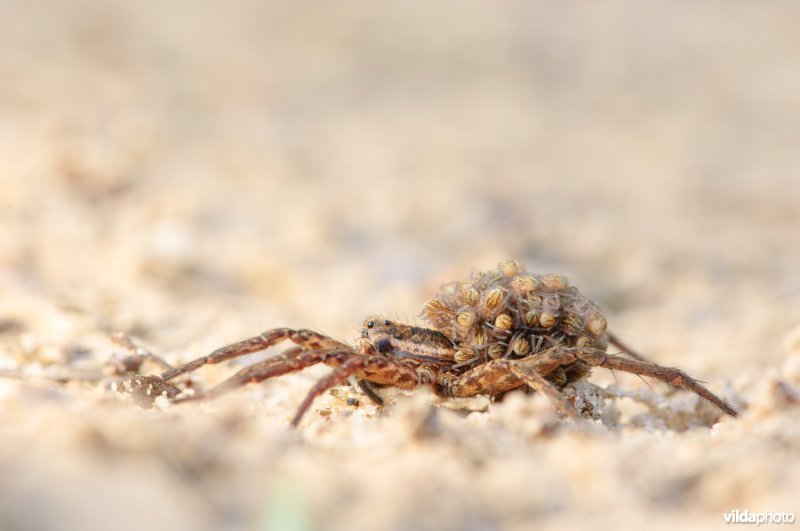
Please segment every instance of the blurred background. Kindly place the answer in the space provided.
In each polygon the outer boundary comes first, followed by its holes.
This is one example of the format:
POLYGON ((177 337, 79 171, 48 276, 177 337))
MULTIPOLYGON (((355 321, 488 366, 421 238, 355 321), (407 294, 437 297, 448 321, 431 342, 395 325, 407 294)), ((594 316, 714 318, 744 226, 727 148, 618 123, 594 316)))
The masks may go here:
MULTIPOLYGON (((530 2, 398 1, 376 2, 249 1, 0 0, 0 358, 5 369, 108 359, 108 337, 115 329, 133 334, 172 361, 183 361, 273 326, 308 326, 351 341, 364 314, 381 313, 412 321, 438 285, 514 257, 536 272, 561 271, 607 310, 611 328, 653 359, 684 368, 719 389, 728 384, 744 396, 760 375, 775 375, 788 355, 800 349, 800 278, 796 273, 800 254, 800 120, 799 5, 794 2, 530 2)), ((365 461, 337 460, 308 440, 288 454, 332 467, 319 482, 284 459, 283 425, 269 423, 247 436, 250 462, 230 453, 206 480, 209 493, 220 488, 242 495, 212 508, 152 450, 171 446, 182 433, 217 433, 221 446, 237 447, 220 423, 192 425, 190 413, 170 428, 153 412, 120 412, 93 394, 80 400, 40 394, 24 382, 4 381, 0 390, 6 412, 1 449, 3 529, 102 528, 111 513, 134 528, 144 516, 130 507, 153 504, 169 517, 156 527, 280 528, 369 523, 370 500, 361 485, 341 479, 369 464, 378 474, 431 469, 426 455, 450 455, 451 477, 473 481, 478 472, 440 443, 387 455, 364 442, 365 461), (112 441, 126 440, 113 461, 125 471, 112 488, 94 473, 103 468, 86 451, 83 429, 102 431, 112 441), (291 471, 275 480, 264 469, 256 446, 291 471), (65 434, 48 442, 39 436, 61 421, 65 434), (45 457, 58 451, 72 464, 51 467, 45 457), (84 492, 65 500, 66 485, 89 485, 84 492), (294 513, 263 509, 295 504, 308 504, 294 513), (27 511, 38 504, 51 508, 52 517, 27 511), (347 511, 331 501, 351 497, 347 511)), ((630 501, 627 523, 676 505, 717 524, 751 476, 742 471, 741 483, 704 475, 705 433, 686 442, 688 468, 714 510, 693 509, 687 498, 629 493, 618 441, 603 439, 585 458, 587 470, 601 458, 621 466, 597 476, 545 467, 536 477, 508 477, 559 446, 515 445, 512 459, 485 449, 495 462, 483 491, 440 484, 444 506, 414 518, 400 506, 374 517, 390 528, 500 528, 576 524, 611 500, 603 489, 571 491, 569 485, 593 478, 630 501), (535 506, 526 498, 499 509, 492 501, 505 484, 545 497, 535 506), (546 485, 566 485, 558 499, 546 485), (717 493, 720 481, 734 490, 717 493)), ((285 389, 290 398, 271 407, 289 415, 313 377, 256 391, 262 399, 285 389)), ((787 478, 763 481, 746 500, 773 499, 787 478)), ((637 434, 636 444, 674 452, 664 441, 637 434)), ((256 416, 253 395, 236 404, 256 416)), ((636 488, 655 487, 646 474, 636 488)))

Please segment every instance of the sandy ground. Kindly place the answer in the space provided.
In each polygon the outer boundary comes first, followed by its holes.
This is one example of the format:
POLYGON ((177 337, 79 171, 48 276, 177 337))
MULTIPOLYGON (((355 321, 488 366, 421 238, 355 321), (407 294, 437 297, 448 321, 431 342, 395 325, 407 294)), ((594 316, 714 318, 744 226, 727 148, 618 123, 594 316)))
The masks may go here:
MULTIPOLYGON (((800 513, 800 175, 800 77, 797 3, 699 2, 528 3, 524 2, 261 2, 0 1, 0 368, 7 378, 0 379, 0 530, 353 529, 704 529, 725 527, 723 513, 735 510, 800 513), (379 411, 349 386, 319 398, 297 431, 286 426, 306 391, 326 369, 320 367, 238 391, 215 402, 141 408, 128 395, 91 380, 120 349, 108 337, 120 330, 174 364, 276 326, 309 326, 348 341, 356 338, 362 316, 376 312, 412 322, 439 284, 517 258, 533 271, 563 273, 606 310, 611 329, 656 361, 681 367, 744 410, 739 419, 721 418, 691 395, 625 375, 594 371, 592 385, 630 397, 608 400, 618 417, 562 423, 542 396, 515 394, 497 404, 482 400, 442 403, 425 391, 389 394, 387 407, 379 411)), ((246 361, 198 370, 194 384, 208 387, 246 361)))

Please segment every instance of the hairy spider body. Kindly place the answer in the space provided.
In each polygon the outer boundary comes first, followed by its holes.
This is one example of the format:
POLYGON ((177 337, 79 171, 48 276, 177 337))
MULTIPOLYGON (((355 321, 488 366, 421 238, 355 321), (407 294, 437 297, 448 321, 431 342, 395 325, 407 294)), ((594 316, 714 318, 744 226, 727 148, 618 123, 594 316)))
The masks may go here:
POLYGON ((244 368, 202 396, 179 398, 175 401, 217 396, 239 386, 298 371, 321 362, 335 369, 311 389, 292 420, 292 425, 296 426, 315 398, 328 389, 355 377, 367 395, 381 404, 374 387, 389 386, 407 389, 429 384, 437 394, 448 397, 497 396, 517 388, 526 387, 547 395, 564 415, 578 419, 578 413, 562 393, 563 387, 586 377, 595 366, 647 376, 688 389, 713 403, 725 413, 736 416, 735 409, 682 371, 652 363, 632 351, 606 330, 606 319, 597 305, 583 295, 561 275, 532 275, 515 262, 508 261, 489 271, 473 273, 467 280, 444 285, 425 305, 422 315, 433 327, 425 328, 395 322, 379 317, 369 317, 363 323, 360 339, 352 346, 310 330, 281 328, 270 330, 256 337, 232 344, 162 374, 162 379, 166 381, 203 366, 265 349, 287 340, 295 344, 280 355, 244 368), (620 349, 625 356, 605 353, 609 343, 620 349))

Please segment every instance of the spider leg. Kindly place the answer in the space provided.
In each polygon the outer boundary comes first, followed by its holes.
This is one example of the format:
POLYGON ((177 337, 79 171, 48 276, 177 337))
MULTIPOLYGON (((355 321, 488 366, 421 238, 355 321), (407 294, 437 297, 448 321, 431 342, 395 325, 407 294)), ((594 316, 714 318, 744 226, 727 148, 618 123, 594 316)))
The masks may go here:
POLYGON ((363 365, 367 360, 363 358, 351 358, 340 366, 327 376, 318 381, 316 385, 310 390, 297 410, 291 422, 291 427, 296 427, 304 415, 311 405, 315 398, 327 390, 340 384, 347 380, 350 376, 358 372, 363 368, 363 365))
POLYGON ((317 351, 305 351, 300 347, 293 347, 279 356, 267 359, 244 368, 212 388, 205 394, 177 399, 175 402, 182 402, 217 397, 237 388, 250 383, 257 383, 267 379, 302 370, 318 363, 326 361, 327 357, 346 355, 352 355, 352 351, 346 351, 342 350, 336 351, 321 350, 317 351))
POLYGON ((549 356, 540 358, 535 357, 518 360, 499 359, 491 361, 468 371, 455 380, 448 383, 446 394, 455 397, 468 397, 480 394, 495 395, 511 390, 525 384, 548 397, 560 411, 571 418, 576 420, 580 418, 574 407, 560 392, 553 384, 545 379, 543 375, 549 374, 558 364, 554 364, 549 356))
POLYGON ((410 367, 386 357, 380 356, 367 356, 351 353, 336 367, 332 373, 318 381, 316 385, 311 389, 299 407, 291 422, 292 427, 296 427, 316 397, 323 393, 327 390, 346 381, 350 376, 355 375, 360 379, 380 384, 387 384, 404 389, 412 389, 420 383, 420 378, 415 370, 410 367))
POLYGON ((326 390, 340 384, 355 374, 361 381, 370 384, 383 384, 410 390, 419 384, 420 378, 413 368, 383 356, 367 356, 355 353, 352 349, 336 349, 304 350, 302 346, 297 346, 274 358, 271 358, 242 369, 210 390, 206 394, 178 399, 174 402, 183 402, 216 397, 249 383, 257 383, 267 379, 299 371, 316 364, 323 363, 334 367, 334 371, 315 385, 304 400, 292 421, 292 425, 296 426, 315 398, 326 390))
POLYGON ((157 364, 164 370, 169 370, 173 369, 172 365, 153 353, 134 342, 131 337, 121 332, 114 332, 110 338, 112 342, 128 351, 129 355, 119 358, 114 358, 108 363, 115 372, 122 374, 129 372, 136 372, 146 360, 150 360, 157 364))
MULTIPOLYGON (((651 360, 635 351, 625 343, 620 340, 616 335, 606 331, 606 335, 610 343, 619 349, 625 354, 635 360, 645 363, 653 363, 651 360)), ((651 387, 649 383, 640 375, 636 375, 649 387, 651 387)), ((668 384, 672 390, 675 386, 668 384)))
POLYGON ((210 354, 196 359, 178 367, 163 372, 161 376, 163 380, 170 380, 180 375, 194 370, 207 364, 213 364, 237 357, 263 350, 287 339, 306 350, 343 349, 350 349, 350 347, 319 333, 304 329, 298 330, 286 328, 277 328, 263 333, 258 336, 229 345, 216 350, 210 354))
POLYGON ((670 384, 683 387, 708 400, 724 412, 734 417, 738 415, 737 410, 703 386, 699 382, 682 371, 678 369, 658 365, 654 363, 627 359, 620 356, 610 355, 598 349, 580 349, 562 350, 566 363, 569 363, 575 359, 580 359, 592 365, 605 368, 618 370, 642 376, 649 376, 670 384))
POLYGON ((518 377, 534 390, 540 392, 548 397, 556 406, 563 413, 570 417, 574 420, 578 420, 580 417, 575 408, 553 384, 547 380, 537 372, 534 366, 514 360, 508 360, 512 362, 508 368, 518 377))
POLYGON ((383 406, 384 402, 383 398, 377 394, 376 388, 376 384, 372 383, 367 380, 360 379, 356 382, 358 386, 361 390, 372 402, 378 406, 383 406))

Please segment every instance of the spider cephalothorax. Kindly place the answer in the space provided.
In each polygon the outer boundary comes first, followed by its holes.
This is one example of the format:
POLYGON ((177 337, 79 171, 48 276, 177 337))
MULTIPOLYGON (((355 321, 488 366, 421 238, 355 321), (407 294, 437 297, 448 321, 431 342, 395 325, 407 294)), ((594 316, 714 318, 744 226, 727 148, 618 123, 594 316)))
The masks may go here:
POLYGON ((335 369, 314 386, 301 405, 292 421, 295 426, 319 394, 354 377, 373 400, 382 402, 374 388, 386 385, 410 390, 421 384, 430 385, 437 394, 450 397, 497 396, 514 389, 525 387, 546 394, 563 414, 577 419, 577 412, 561 391, 565 385, 584 378, 596 366, 652 377, 690 390, 707 399, 729 415, 737 415, 735 409, 682 371, 649 362, 626 347, 606 331, 606 319, 597 305, 583 295, 560 274, 537 275, 528 273, 517 262, 509 261, 490 271, 473 273, 467 280, 444 285, 436 295, 426 303, 422 315, 433 327, 427 328, 408 325, 380 317, 370 317, 363 322, 360 339, 352 346, 311 330, 279 328, 228 346, 162 374, 164 382, 202 366, 265 349, 285 340, 295 344, 280 355, 244 368, 206 394, 192 399, 218 395, 247 383, 261 381, 323 363, 335 369), (625 356, 605 353, 609 342, 621 350, 625 356))

